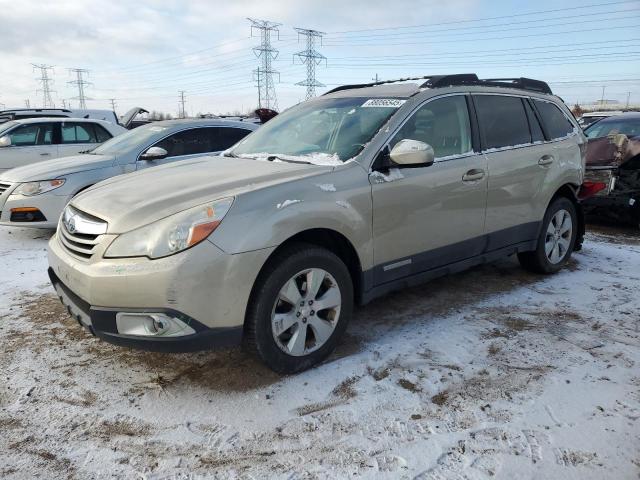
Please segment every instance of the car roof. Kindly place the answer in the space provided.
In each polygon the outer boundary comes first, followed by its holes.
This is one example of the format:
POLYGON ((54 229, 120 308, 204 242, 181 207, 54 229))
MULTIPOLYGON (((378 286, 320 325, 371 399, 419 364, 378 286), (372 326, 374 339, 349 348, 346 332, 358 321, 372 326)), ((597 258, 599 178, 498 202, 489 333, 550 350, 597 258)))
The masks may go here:
POLYGON ((636 120, 640 119, 640 112, 624 112, 626 113, 617 114, 607 117, 599 121, 598 123, 610 123, 617 122, 621 120, 636 120))
POLYGON ((597 111, 595 112, 586 112, 581 116, 584 117, 589 117, 604 116, 608 117, 609 116, 618 115, 624 113, 621 111, 597 111))
POLYGON ((249 122, 220 119, 174 119, 172 120, 154 121, 147 125, 151 125, 168 127, 185 126, 223 126, 240 128, 252 130, 257 129, 259 125, 249 122))

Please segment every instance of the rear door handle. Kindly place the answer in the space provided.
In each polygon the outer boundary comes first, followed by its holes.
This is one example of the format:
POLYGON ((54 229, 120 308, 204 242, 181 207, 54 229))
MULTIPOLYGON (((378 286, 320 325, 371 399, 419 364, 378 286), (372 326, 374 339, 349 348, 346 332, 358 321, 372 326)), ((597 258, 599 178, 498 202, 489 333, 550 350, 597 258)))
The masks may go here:
POLYGON ((550 155, 544 155, 538 160, 538 164, 541 166, 545 166, 549 165, 554 162, 554 157, 550 155))
POLYGON ((472 169, 467 172, 463 175, 462 180, 465 182, 472 182, 480 180, 484 178, 485 174, 484 170, 478 169, 472 169))
POLYGON ((51 154, 49 153, 40 153, 40 156, 48 156, 51 154))

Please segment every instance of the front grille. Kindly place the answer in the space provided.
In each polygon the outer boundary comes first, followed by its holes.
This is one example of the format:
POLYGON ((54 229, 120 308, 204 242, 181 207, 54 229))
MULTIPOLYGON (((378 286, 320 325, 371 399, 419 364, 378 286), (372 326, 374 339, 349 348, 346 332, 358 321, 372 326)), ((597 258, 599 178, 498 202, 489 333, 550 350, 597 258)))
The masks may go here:
POLYGON ((8 183, 4 183, 0 182, 0 195, 1 195, 11 187, 11 184, 8 183))
POLYGON ((58 230, 58 239, 62 247, 71 254, 82 259, 89 259, 94 253, 97 246, 102 241, 102 234, 106 232, 107 223, 96 218, 83 213, 78 210, 68 206, 64 212, 58 230), (73 231, 68 227, 73 225, 73 231))

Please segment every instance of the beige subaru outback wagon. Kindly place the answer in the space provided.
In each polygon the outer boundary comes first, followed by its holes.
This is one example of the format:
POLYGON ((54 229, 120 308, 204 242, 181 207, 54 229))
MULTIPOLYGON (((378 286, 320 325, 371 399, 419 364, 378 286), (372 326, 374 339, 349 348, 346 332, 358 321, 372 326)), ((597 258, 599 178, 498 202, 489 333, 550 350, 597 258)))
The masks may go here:
POLYGON ((576 194, 583 180, 585 138, 569 110, 544 82, 528 79, 479 80, 474 74, 465 74, 340 87, 285 111, 214 160, 206 158, 162 166, 103 181, 71 200, 49 245, 50 277, 58 294, 73 316, 94 335, 117 344, 162 351, 187 351, 242 343, 277 372, 297 372, 324 360, 335 347, 346 328, 355 304, 364 304, 375 297, 478 264, 516 253, 523 267, 544 274, 560 270, 581 242, 584 226, 576 194))

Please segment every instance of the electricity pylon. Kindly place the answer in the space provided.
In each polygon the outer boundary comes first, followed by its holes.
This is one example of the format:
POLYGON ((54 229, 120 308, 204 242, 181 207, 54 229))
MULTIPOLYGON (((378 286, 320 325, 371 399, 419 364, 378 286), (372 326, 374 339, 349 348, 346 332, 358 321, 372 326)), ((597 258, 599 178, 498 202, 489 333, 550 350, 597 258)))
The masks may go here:
POLYGON ((315 48, 316 40, 319 39, 321 44, 324 33, 315 30, 295 28, 298 33, 298 41, 301 35, 306 37, 306 50, 301 51, 294 54, 294 63, 297 56, 302 64, 306 64, 307 70, 307 76, 306 80, 296 83, 296 85, 307 86, 306 100, 315 97, 315 87, 324 87, 325 85, 316 80, 316 66, 327 60, 325 56, 319 53, 315 48))
POLYGON ((281 24, 269 21, 247 18, 251 23, 251 33, 253 37, 254 28, 260 31, 261 42, 259 46, 253 48, 255 55, 261 62, 257 69, 253 71, 254 77, 258 87, 258 102, 259 108, 268 108, 274 110, 278 109, 273 76, 277 75, 279 80, 279 72, 272 68, 272 61, 276 59, 279 51, 271 46, 271 34, 275 33, 279 36, 279 32, 278 28, 281 24))

